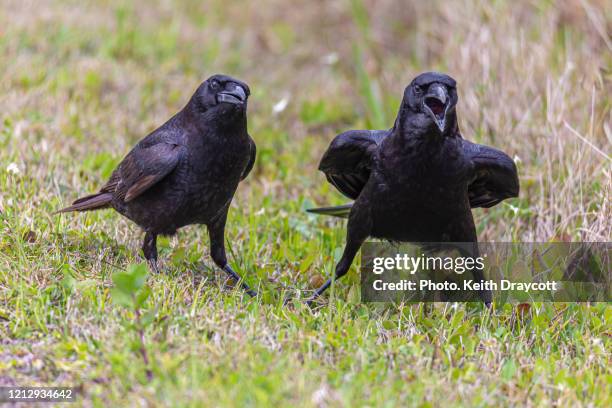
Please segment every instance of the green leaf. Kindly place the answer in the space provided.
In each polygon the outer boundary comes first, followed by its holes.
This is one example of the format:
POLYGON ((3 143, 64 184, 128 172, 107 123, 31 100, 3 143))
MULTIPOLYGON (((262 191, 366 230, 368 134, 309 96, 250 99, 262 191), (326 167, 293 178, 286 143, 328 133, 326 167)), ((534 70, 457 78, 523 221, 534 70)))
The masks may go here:
POLYGON ((65 289, 67 293, 72 293, 75 287, 76 283, 76 279, 69 274, 66 274, 62 280, 60 282, 61 286, 65 289))
POLYGON ((111 293, 112 299, 114 303, 125 307, 132 308, 134 304, 134 300, 132 296, 130 294, 123 291, 117 288, 113 288, 112 290, 111 288, 111 293))
POLYGON ((151 294, 151 290, 149 286, 144 286, 138 293, 136 297, 135 306, 137 308, 141 308, 144 304, 151 294))
POLYGON ((361 300, 360 289, 359 285, 354 284, 356 285, 351 285, 349 292, 347 296, 347 302, 353 304, 359 304, 361 300))
POLYGON ((145 284, 148 271, 147 267, 145 263, 139 263, 141 264, 131 265, 128 270, 132 274, 134 281, 134 286, 137 290, 142 288, 145 284))
POLYGON ((112 278, 115 288, 129 295, 135 295, 137 291, 143 287, 146 281, 147 273, 147 268, 145 264, 141 263, 142 264, 130 265, 127 271, 123 272, 123 271, 115 273, 112 278))
POLYGON ((117 272, 113 274, 112 278, 115 289, 129 295, 133 293, 137 290, 136 289, 133 276, 128 272, 117 272))
POLYGON ((502 367, 501 371, 501 375, 502 379, 507 380, 505 381, 511 380, 514 376, 517 370, 516 362, 512 359, 510 359, 506 361, 502 367))
POLYGON ((182 248, 177 248, 172 255, 172 262, 175 266, 179 266, 185 259, 187 254, 186 255, 186 251, 184 247, 180 247, 182 248))
POLYGON ((384 320, 382 323, 383 328, 388 330, 392 330, 396 328, 397 326, 398 325, 394 322, 390 320, 384 320))
POLYGON ((461 309, 460 309, 455 312, 453 316, 450 324, 452 328, 457 328, 461 324, 463 320, 465 315, 465 311, 461 309))

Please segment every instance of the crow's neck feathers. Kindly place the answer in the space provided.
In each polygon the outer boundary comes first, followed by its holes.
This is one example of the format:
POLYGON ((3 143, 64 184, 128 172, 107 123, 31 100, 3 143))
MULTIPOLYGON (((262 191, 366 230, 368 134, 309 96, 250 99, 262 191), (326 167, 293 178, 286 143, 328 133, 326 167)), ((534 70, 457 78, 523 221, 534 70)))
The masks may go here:
POLYGON ((220 132, 225 135, 238 134, 247 134, 247 121, 246 108, 238 109, 232 106, 218 106, 212 109, 208 109, 204 111, 192 100, 180 113, 188 119, 187 122, 194 124, 197 128, 200 134, 212 132, 220 132))

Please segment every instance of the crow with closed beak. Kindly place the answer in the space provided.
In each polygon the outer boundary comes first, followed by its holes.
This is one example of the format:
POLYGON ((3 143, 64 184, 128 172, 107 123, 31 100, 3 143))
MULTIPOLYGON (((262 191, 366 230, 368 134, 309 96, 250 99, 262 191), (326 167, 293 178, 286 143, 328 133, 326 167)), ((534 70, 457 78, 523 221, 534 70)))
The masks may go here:
MULTIPOLYGON (((343 194, 356 201, 349 205, 311 209, 310 212, 348 218, 346 246, 335 270, 335 280, 345 275, 363 242, 369 237, 398 242, 432 243, 451 242, 472 243, 468 256, 478 256, 477 237, 471 208, 493 206, 507 198, 519 196, 519 185, 516 167, 512 159, 501 151, 464 140, 458 128, 456 108, 458 98, 455 80, 444 74, 429 72, 417 76, 405 89, 399 112, 393 127, 388 130, 353 130, 338 135, 323 156, 319 168, 326 176, 327 180, 343 194)), ((309 305, 332 284, 331 278, 308 300, 309 305)), ((491 291, 483 291, 478 294, 488 307, 491 302, 491 291)), ((483 278, 479 270, 473 269, 472 273, 477 281, 483 278)))
MULTIPOLYGON (((84 211, 112 208, 140 226, 146 232, 142 249, 145 257, 154 272, 158 272, 156 239, 158 235, 173 235, 179 228, 193 224, 206 224, 209 234, 211 256, 216 265, 237 281, 242 280, 227 262, 224 240, 224 232, 229 207, 240 181, 246 178, 253 167, 256 155, 256 145, 247 132, 247 101, 250 91, 245 83, 226 75, 214 75, 201 84, 185 107, 160 127, 140 141, 128 154, 113 172, 109 180, 97 193, 78 199, 59 212, 84 211)), ((252 297, 257 294, 243 281, 242 286, 252 297)))

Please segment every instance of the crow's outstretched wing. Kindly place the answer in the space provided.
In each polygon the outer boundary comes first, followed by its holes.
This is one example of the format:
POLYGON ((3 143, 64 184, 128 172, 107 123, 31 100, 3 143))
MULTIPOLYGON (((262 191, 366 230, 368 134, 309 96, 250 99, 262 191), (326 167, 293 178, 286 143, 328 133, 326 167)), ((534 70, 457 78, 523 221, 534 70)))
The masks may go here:
POLYGON ((185 151, 185 147, 175 143, 166 141, 146 146, 139 145, 128 154, 113 173, 109 181, 100 191, 105 192, 112 193, 114 197, 118 197, 127 202, 132 200, 139 196, 173 171, 185 151))
MULTIPOLYGON (((326 175, 328 181, 342 193, 352 199, 356 199, 365 185, 370 175, 373 154, 382 141, 387 135, 388 131, 350 131, 339 135, 334 139, 324 156, 319 167, 326 175)), ((518 196, 519 190, 519 184, 516 166, 510 157, 497 149, 473 143, 462 138, 462 147, 466 156, 473 163, 474 173, 468 187, 469 200, 472 208, 483 207, 488 208, 497 204, 505 199, 518 196)), ((352 204, 339 206, 309 209, 309 212, 345 218, 349 215, 352 204)))
POLYGON ((387 135, 388 131, 353 130, 338 135, 332 142, 322 158, 318 169, 325 173, 327 180, 339 190, 344 195, 352 199, 356 199, 365 185, 370 175, 372 159, 375 152, 382 141, 387 135))
POLYGON ((488 208, 497 204, 505 199, 518 196, 519 192, 519 183, 516 165, 512 159, 504 153, 496 149, 486 146, 472 143, 464 139, 462 141, 465 155, 472 161, 474 168, 474 175, 468 187, 468 192, 471 208, 481 207, 488 208))

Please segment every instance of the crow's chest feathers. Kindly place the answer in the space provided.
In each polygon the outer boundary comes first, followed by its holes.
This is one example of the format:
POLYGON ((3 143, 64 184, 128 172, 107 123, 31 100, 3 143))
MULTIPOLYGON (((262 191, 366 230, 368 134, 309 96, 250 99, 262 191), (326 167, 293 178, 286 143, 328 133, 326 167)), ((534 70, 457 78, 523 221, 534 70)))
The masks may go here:
POLYGON ((248 161, 250 147, 247 138, 241 138, 238 140, 229 138, 225 140, 212 139, 202 141, 197 149, 190 149, 190 153, 188 161, 188 165, 192 170, 197 178, 212 182, 221 179, 227 181, 238 179, 244 170, 248 161))
POLYGON ((422 194, 441 196, 466 189, 469 171, 469 164, 465 159, 455 142, 451 140, 438 145, 434 144, 416 141, 387 153, 383 151, 379 159, 378 164, 382 178, 390 189, 396 192, 405 190, 409 195, 422 194))

